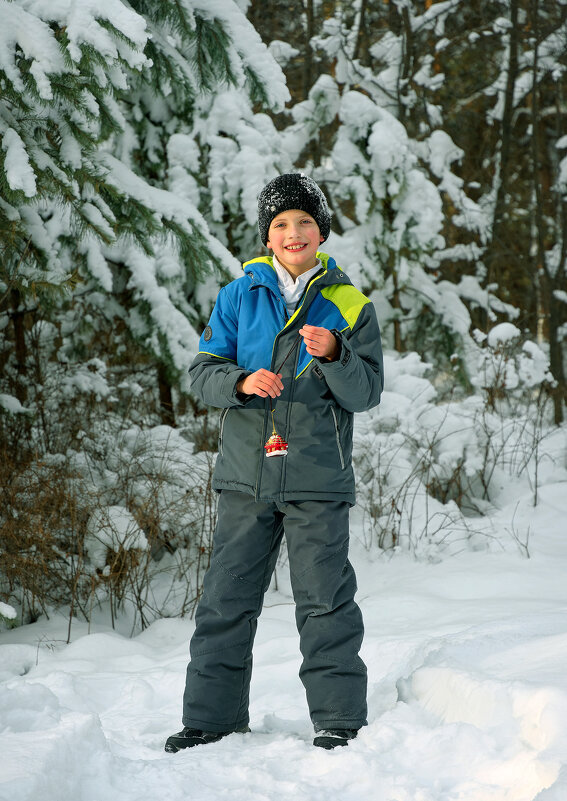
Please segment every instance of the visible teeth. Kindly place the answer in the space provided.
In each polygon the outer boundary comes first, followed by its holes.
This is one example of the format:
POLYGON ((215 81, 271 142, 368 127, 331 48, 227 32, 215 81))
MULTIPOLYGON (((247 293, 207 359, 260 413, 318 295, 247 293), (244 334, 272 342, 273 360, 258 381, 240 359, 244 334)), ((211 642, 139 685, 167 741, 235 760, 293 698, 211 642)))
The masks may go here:
POLYGON ((296 250, 300 249, 304 247, 304 245, 299 245, 295 246, 287 246, 287 249, 290 250, 296 250))

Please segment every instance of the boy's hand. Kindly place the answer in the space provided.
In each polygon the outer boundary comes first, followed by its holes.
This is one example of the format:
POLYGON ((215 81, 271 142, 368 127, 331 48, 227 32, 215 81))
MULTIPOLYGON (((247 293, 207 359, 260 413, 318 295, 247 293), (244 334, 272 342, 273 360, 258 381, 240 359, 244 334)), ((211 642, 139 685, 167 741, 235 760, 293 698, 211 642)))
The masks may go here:
POLYGON ((305 324, 299 331, 299 335, 303 336, 307 352, 311 355, 333 361, 337 359, 339 355, 339 346, 337 340, 332 332, 325 328, 305 324))
POLYGON ((249 395, 257 395, 264 398, 268 396, 274 398, 280 395, 283 389, 282 374, 275 374, 263 368, 262 368, 237 383, 236 388, 237 392, 249 395))

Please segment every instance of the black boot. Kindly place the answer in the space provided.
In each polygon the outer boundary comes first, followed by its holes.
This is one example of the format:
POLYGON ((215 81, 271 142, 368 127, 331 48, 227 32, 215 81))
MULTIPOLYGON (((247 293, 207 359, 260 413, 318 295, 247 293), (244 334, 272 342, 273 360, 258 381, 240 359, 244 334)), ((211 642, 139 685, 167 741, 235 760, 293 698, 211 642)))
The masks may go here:
POLYGON ((312 745, 329 750, 333 749, 336 747, 348 745, 348 741, 354 739, 359 731, 351 729, 331 729, 325 730, 317 731, 312 745))
MULTIPOLYGON (((168 738, 165 744, 165 751, 169 753, 174 753, 182 749, 215 742, 235 732, 235 731, 219 732, 208 732, 192 728, 184 727, 182 731, 172 735, 168 738)), ((246 733, 251 730, 246 726, 245 728, 236 730, 237 733, 246 733)))

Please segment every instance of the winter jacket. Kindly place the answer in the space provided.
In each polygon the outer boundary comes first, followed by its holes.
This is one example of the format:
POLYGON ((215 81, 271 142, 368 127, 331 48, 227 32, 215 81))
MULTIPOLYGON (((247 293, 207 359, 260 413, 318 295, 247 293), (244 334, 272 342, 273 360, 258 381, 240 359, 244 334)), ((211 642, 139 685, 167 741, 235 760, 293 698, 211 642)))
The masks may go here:
POLYGON ((317 253, 323 267, 310 281, 293 315, 289 320, 270 256, 244 263, 244 275, 220 290, 209 323, 200 338, 200 349, 189 370, 193 393, 206 404, 223 409, 220 420, 218 454, 213 479, 213 488, 245 491, 264 501, 341 500, 355 504, 354 477, 351 461, 354 412, 367 410, 378 404, 383 386, 383 363, 379 328, 373 304, 354 286, 332 257, 317 253), (282 374, 283 392, 272 401, 276 431, 290 444, 286 455, 267 457, 263 446, 272 432, 271 399, 244 395, 235 391, 238 381, 262 367, 282 374), (333 330, 341 349, 337 360, 332 362, 309 355, 298 332, 305 323, 333 330))

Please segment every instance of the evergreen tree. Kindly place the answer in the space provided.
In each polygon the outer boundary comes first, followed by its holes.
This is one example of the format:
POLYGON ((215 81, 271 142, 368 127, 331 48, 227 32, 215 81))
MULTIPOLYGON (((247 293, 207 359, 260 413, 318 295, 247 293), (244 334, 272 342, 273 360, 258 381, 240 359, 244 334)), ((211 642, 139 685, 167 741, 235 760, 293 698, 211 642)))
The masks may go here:
POLYGON ((567 7, 532 0, 529 5, 529 16, 531 32, 524 76, 530 74, 529 91, 525 93, 525 104, 529 112, 532 202, 531 249, 531 271, 538 307, 538 334, 549 342, 550 367, 555 381, 553 393, 555 423, 560 424, 564 419, 564 407, 567 400, 566 370, 564 360, 564 344, 567 334, 567 194, 564 176, 564 160, 559 163, 559 153, 564 145, 565 118, 564 107, 565 78, 567 71, 567 7))
POLYGON ((314 168, 327 187, 335 213, 335 230, 343 235, 349 260, 344 269, 360 270, 366 291, 380 290, 375 296, 388 342, 399 350, 418 349, 422 355, 448 367, 460 355, 461 376, 466 382, 468 355, 477 348, 470 334, 471 318, 467 306, 486 302, 504 308, 482 288, 475 263, 487 221, 483 210, 471 199, 455 169, 464 154, 441 127, 442 116, 433 99, 443 78, 435 73, 430 40, 450 12, 452 5, 443 4, 443 21, 432 10, 417 13, 417 5, 392 3, 400 19, 373 4, 357 3, 352 5, 336 4, 333 16, 324 21, 319 33, 312 42, 321 62, 332 61, 332 75, 321 74, 306 99, 290 109, 295 123, 283 132, 284 145, 294 162, 314 168), (466 265, 466 276, 453 269, 456 260, 466 265), (324 143, 324 153, 312 158, 324 143))
MULTIPOLYGON (((370 164, 369 142, 358 134, 368 120, 346 119, 342 97, 355 90, 403 124, 405 134, 399 136, 442 199, 444 245, 413 256, 417 268, 411 303, 392 290, 387 300, 396 311, 392 318, 393 341, 402 347, 417 347, 424 356, 441 364, 452 354, 476 348, 468 332, 478 327, 486 332, 501 319, 517 319, 522 327, 550 341, 552 370, 560 386, 565 386, 561 344, 565 308, 557 299, 563 290, 564 278, 561 257, 563 195, 558 182, 557 142, 562 133, 562 112, 565 89, 565 4, 531 0, 470 0, 378 3, 358 0, 352 3, 304 3, 300 27, 284 20, 281 39, 288 35, 289 75, 298 75, 299 64, 309 61, 313 78, 311 89, 295 79, 293 86, 292 124, 283 127, 286 149, 296 165, 317 170, 320 179, 326 179, 335 211, 334 230, 341 234, 363 223, 364 201, 355 202, 354 185, 367 192, 357 171, 352 172, 344 157, 350 152, 352 165, 370 164), (343 153, 336 164, 331 158, 340 140, 343 153), (360 154, 346 148, 351 134, 360 154), (306 46, 307 29, 316 31, 306 46), (427 285, 426 295, 421 303, 417 297, 427 285), (450 293, 439 303, 440 291, 450 293), (419 273, 425 267, 427 282, 419 273)), ((263 20, 254 1, 250 12, 268 42, 277 32, 268 20, 263 20)), ((388 263, 378 265, 378 273, 391 274, 392 265, 404 256, 394 253, 388 263)), ((388 212, 379 223, 388 226, 388 212)))
MULTIPOLYGON (((202 133, 207 131, 206 117, 218 96, 235 91, 244 127, 254 128, 253 104, 280 108, 288 97, 283 75, 236 3, 185 1, 177 4, 133 2, 130 6, 111 0, 95 10, 93 6, 49 6, 36 0, 21 4, 1 0, 1 27, 12 32, 1 58, 0 157, 2 280, 3 311, 11 317, 13 339, 5 341, 3 361, 12 367, 16 392, 22 401, 26 398, 27 327, 42 317, 65 322, 57 359, 69 364, 86 355, 114 360, 121 351, 158 366, 162 405, 167 421, 173 380, 187 391, 186 367, 195 348, 199 324, 208 309, 199 309, 200 299, 212 295, 198 289, 204 276, 216 270, 222 278, 239 269, 236 261, 211 231, 199 209, 206 207, 205 181, 215 163, 215 149, 202 133), (39 290, 64 286, 74 290, 54 311, 39 290)), ((249 195, 258 189, 264 175, 258 175, 256 185, 243 179, 249 216, 249 195)), ((266 170, 274 169, 267 154, 266 170)))

